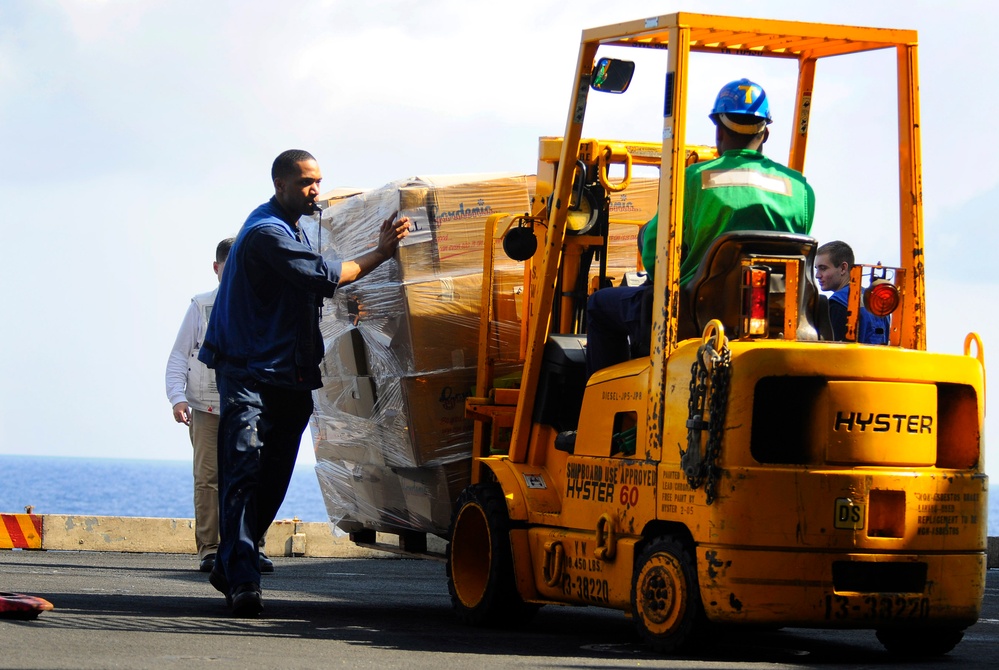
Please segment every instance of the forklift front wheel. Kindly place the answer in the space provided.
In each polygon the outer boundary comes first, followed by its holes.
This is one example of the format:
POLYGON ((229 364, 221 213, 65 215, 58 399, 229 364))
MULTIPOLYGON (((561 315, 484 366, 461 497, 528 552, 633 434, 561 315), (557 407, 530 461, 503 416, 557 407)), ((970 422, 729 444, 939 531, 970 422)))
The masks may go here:
POLYGON ((494 483, 472 485, 463 491, 456 502, 452 518, 447 555, 447 573, 449 590, 454 608, 462 621, 473 625, 515 627, 527 622, 539 607, 525 602, 519 596, 516 585, 509 534, 510 530, 509 517, 501 487, 494 483))
POLYGON ((694 559, 684 545, 673 537, 666 536, 653 539, 641 553, 636 562, 631 595, 633 613, 640 635, 655 652, 666 654, 678 651, 688 642, 703 619, 703 612, 698 589, 694 559))

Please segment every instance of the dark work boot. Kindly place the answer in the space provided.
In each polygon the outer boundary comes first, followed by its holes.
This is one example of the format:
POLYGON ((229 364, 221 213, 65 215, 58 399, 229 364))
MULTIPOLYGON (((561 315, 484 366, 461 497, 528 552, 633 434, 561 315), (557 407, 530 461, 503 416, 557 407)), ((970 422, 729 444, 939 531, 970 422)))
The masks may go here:
POLYGON ((234 617, 243 618, 252 618, 258 616, 263 609, 261 592, 258 584, 254 583, 245 583, 234 588, 232 592, 231 603, 231 612, 234 617))

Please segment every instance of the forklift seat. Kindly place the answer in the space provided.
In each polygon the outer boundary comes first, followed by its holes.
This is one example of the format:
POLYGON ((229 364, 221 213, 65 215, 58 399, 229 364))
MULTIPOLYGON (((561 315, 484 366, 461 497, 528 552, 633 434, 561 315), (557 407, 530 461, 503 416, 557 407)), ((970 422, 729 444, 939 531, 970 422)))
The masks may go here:
POLYGON ((758 258, 771 269, 770 294, 770 337, 783 337, 783 316, 785 300, 795 300, 798 306, 797 340, 833 339, 827 301, 819 292, 815 283, 813 267, 817 242, 814 238, 798 234, 764 231, 732 231, 717 237, 705 254, 694 276, 681 290, 679 316, 679 339, 698 337, 711 319, 719 319, 728 333, 736 337, 742 336, 742 280, 743 259, 758 258), (794 269, 798 270, 796 296, 785 296, 786 272, 794 269), (780 263, 786 257, 788 264, 780 263))

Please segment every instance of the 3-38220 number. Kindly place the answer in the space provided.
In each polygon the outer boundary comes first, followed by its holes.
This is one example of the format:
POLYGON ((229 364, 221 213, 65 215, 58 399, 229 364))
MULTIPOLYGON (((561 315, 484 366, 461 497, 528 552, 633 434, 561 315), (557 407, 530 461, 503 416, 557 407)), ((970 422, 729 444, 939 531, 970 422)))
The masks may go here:
POLYGON ((825 598, 825 619, 830 620, 859 619, 884 621, 906 619, 926 619, 930 613, 929 598, 914 596, 893 596, 883 595, 849 596, 827 594, 825 598))
POLYGON ((576 576, 566 575, 562 585, 563 591, 566 595, 571 597, 574 595, 579 598, 588 601, 598 603, 609 603, 609 582, 605 579, 597 579, 578 575, 576 576))

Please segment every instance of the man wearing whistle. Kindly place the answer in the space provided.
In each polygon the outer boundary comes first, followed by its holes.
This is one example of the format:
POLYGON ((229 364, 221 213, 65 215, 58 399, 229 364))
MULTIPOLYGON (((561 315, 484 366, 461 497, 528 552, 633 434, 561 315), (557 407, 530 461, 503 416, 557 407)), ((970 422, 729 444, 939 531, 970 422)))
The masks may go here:
POLYGON ((254 617, 262 610, 257 544, 276 516, 288 488, 302 435, 313 409, 311 392, 322 385, 319 367, 324 352, 319 322, 322 299, 334 296, 337 287, 359 280, 395 254, 400 240, 408 234, 409 219, 392 215, 381 224, 375 248, 350 261, 326 261, 300 228, 298 220, 319 210, 316 201, 322 176, 316 159, 306 151, 288 150, 277 156, 271 169, 275 196, 252 212, 238 234, 229 255, 199 359, 215 370, 221 401, 219 447, 220 543, 210 582, 225 595, 234 617, 254 617))

